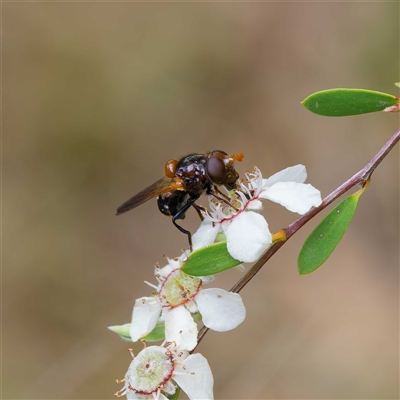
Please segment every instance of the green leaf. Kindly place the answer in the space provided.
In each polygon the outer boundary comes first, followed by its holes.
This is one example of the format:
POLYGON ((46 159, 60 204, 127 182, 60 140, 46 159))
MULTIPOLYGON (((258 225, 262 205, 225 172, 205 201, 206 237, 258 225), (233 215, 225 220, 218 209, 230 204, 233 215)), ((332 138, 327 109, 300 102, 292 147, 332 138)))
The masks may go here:
POLYGON ((331 89, 314 93, 307 97, 302 103, 308 110, 314 113, 325 116, 344 116, 355 115, 379 111, 382 111, 386 108, 399 103, 399 99, 394 96, 384 93, 374 91, 358 89, 331 89))
POLYGON ((311 273, 321 266, 329 257, 339 243, 347 229, 354 215, 358 202, 362 190, 346 198, 327 215, 306 240, 300 252, 298 259, 298 270, 301 275, 311 273))
POLYGON ((161 321, 158 321, 154 329, 149 334, 142 338, 144 340, 147 342, 154 342, 159 341, 165 339, 165 323, 161 321))
POLYGON ((217 242, 226 241, 226 236, 224 232, 218 232, 215 240, 217 242))
POLYGON ((242 262, 235 259, 230 255, 227 249, 226 241, 222 241, 196 250, 189 255, 187 261, 184 262, 181 268, 184 273, 194 276, 205 276, 215 274, 234 267, 241 264, 242 262))
POLYGON ((130 323, 128 324, 113 326, 109 326, 108 329, 116 333, 120 336, 120 338, 126 341, 132 341, 130 335, 130 326, 131 324, 130 323))
MULTIPOLYGON (((165 338, 165 327, 164 322, 159 321, 156 325, 152 332, 145 336, 146 337, 140 338, 148 342, 154 342, 162 340, 165 338)), ((131 341, 130 330, 131 323, 118 326, 111 326, 107 328, 116 333, 125 341, 131 341)))
POLYGON ((400 82, 396 82, 395 85, 399 87, 400 87, 400 82))
POLYGON ((202 321, 202 317, 200 313, 198 312, 194 312, 196 313, 192 313, 191 315, 194 321, 196 322, 200 322, 202 321))

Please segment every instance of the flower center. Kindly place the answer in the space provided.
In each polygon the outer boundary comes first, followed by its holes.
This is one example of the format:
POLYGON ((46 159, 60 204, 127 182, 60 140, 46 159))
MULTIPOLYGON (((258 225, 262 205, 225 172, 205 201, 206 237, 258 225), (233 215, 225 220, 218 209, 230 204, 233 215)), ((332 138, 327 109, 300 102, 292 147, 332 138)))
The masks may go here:
POLYGON ((224 223, 222 222, 230 221, 237 217, 237 216, 243 212, 247 211, 248 207, 250 212, 251 211, 256 211, 251 209, 250 205, 256 203, 254 202, 258 201, 258 196, 255 196, 252 198, 244 200, 241 204, 238 200, 236 200, 236 204, 240 204, 239 211, 233 212, 231 208, 225 209, 223 211, 225 215, 221 218, 220 217, 219 223, 224 223))
POLYGON ((165 307, 175 307, 184 304, 193 299, 193 297, 197 294, 202 283, 200 278, 191 276, 186 274, 179 269, 176 269, 168 275, 163 283, 159 292, 160 303, 165 307))
POLYGON ((127 382, 129 389, 137 393, 147 395, 155 392, 160 388, 161 388, 171 379, 174 369, 173 359, 167 349, 159 346, 152 346, 141 351, 130 364, 126 377, 127 382))

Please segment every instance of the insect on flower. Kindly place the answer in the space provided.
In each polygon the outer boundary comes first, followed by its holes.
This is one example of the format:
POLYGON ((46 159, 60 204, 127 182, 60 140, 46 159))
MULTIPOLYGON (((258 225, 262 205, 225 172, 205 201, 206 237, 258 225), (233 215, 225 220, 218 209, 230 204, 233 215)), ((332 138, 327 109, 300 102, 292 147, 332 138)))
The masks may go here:
POLYGON ((227 249, 232 257, 243 262, 254 262, 263 254, 272 243, 273 238, 266 220, 259 212, 262 208, 261 198, 280 204, 290 211, 303 215, 313 207, 319 206, 322 201, 320 191, 311 185, 304 183, 307 177, 306 168, 302 165, 296 165, 276 173, 267 179, 263 179, 261 172, 256 166, 251 173, 246 174, 247 183, 241 181, 239 189, 229 193, 231 203, 235 204, 236 210, 224 203, 210 201, 210 212, 205 213, 205 218, 197 232, 193 236, 194 247, 198 248, 213 242, 218 232, 222 230, 226 234, 227 249))
POLYGON ((120 206, 117 210, 117 216, 134 208, 157 196, 158 208, 165 215, 172 217, 172 222, 180 231, 188 236, 190 249, 192 249, 192 244, 191 233, 176 223, 176 221, 185 218, 186 211, 193 206, 202 220, 204 219, 201 213, 205 209, 195 203, 203 193, 214 196, 217 199, 230 205, 228 197, 218 189, 219 184, 230 190, 236 189, 239 176, 234 167, 234 161, 242 161, 244 156, 241 152, 234 155, 229 155, 223 151, 219 150, 215 150, 205 154, 191 154, 182 158, 181 160, 169 160, 165 166, 165 176, 135 195, 120 206))

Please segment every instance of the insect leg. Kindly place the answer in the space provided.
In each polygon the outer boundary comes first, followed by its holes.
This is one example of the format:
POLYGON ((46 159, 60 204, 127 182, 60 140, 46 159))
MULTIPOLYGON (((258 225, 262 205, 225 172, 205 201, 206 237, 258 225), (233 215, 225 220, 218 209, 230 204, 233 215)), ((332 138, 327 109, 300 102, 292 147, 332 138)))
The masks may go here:
POLYGON ((206 209, 202 206, 195 204, 197 203, 192 203, 193 206, 197 212, 202 222, 204 219, 204 218, 202 213, 203 212, 201 211, 206 212, 206 209))
POLYGON ((213 190, 216 192, 228 201, 230 201, 230 199, 226 194, 219 190, 217 186, 215 185, 214 184, 213 190))
POLYGON ((192 252, 192 242, 191 233, 187 230, 184 229, 184 228, 177 224, 176 220, 183 216, 186 211, 190 208, 198 198, 199 196, 190 198, 189 199, 185 205, 172 217, 172 221, 173 223, 180 231, 188 236, 189 245, 190 247, 190 252, 192 252))

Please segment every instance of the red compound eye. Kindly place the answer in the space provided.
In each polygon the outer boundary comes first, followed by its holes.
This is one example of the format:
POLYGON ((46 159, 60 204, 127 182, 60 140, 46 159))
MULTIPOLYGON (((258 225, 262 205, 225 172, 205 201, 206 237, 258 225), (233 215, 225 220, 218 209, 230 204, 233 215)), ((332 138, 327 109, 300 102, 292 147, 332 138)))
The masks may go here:
POLYGON ((206 167, 209 178, 216 184, 222 184, 226 181, 227 175, 227 169, 224 160, 228 158, 228 156, 226 153, 218 152, 211 152, 207 160, 206 167))

